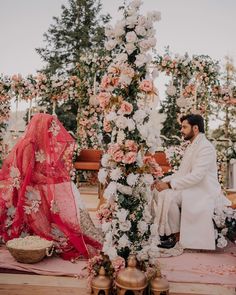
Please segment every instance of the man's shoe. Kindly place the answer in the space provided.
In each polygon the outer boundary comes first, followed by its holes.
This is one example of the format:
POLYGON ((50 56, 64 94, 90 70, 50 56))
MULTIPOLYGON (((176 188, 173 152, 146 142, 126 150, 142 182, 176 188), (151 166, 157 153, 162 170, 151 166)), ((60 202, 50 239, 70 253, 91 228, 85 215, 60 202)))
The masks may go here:
POLYGON ((164 248, 169 249, 174 247, 176 243, 176 238, 175 234, 170 234, 172 235, 167 236, 164 238, 161 237, 160 240, 161 238, 161 243, 157 246, 160 248, 164 248))

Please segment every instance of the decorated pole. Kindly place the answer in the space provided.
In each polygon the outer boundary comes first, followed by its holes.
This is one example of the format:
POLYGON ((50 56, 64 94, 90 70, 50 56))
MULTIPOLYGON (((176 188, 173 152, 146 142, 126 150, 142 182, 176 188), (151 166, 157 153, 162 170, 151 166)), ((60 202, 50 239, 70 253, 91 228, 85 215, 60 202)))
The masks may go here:
POLYGON ((113 259, 120 255, 126 260, 130 253, 136 254, 138 261, 155 261, 159 254, 158 246, 159 240, 157 228, 153 223, 153 219, 150 213, 152 199, 151 188, 155 178, 162 175, 161 169, 150 154, 155 152, 160 144, 160 132, 163 116, 156 111, 154 102, 158 97, 152 75, 148 70, 151 60, 150 50, 156 46, 155 31, 153 27, 153 23, 160 20, 160 12, 150 12, 145 16, 139 14, 140 0, 133 0, 128 7, 122 7, 124 16, 114 27, 106 27, 106 35, 108 39, 105 45, 112 55, 112 61, 102 79, 99 92, 97 98, 104 113, 103 129, 109 142, 102 158, 102 167, 99 172, 99 181, 106 186, 104 195, 108 203, 104 210, 110 210, 111 218, 102 220, 102 226, 105 236, 103 252, 113 259))

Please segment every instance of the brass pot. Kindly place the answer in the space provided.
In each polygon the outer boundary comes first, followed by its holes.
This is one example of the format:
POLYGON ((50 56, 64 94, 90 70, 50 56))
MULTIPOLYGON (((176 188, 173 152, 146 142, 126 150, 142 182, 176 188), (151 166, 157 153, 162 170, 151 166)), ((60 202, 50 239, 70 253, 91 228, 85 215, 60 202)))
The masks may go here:
POLYGON ((137 269, 137 261, 134 255, 130 255, 128 259, 128 266, 124 269, 119 272, 116 281, 117 290, 117 294, 125 294, 125 292, 129 290, 134 291, 144 291, 147 286, 147 280, 145 275, 141 270, 137 269))
POLYGON ((104 267, 102 266, 99 271, 99 275, 94 278, 91 283, 92 294, 97 295, 98 295, 100 291, 104 291, 105 295, 108 295, 111 289, 112 285, 112 280, 107 276, 106 275, 104 267))

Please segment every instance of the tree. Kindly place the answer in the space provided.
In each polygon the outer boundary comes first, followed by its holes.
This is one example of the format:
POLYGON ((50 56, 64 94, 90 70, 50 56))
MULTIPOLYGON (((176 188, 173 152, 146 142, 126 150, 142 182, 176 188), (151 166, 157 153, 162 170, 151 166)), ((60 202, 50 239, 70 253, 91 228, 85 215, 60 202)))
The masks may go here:
MULTIPOLYGON (((102 15, 100 14, 102 6, 100 0, 68 0, 68 7, 62 5, 62 12, 60 17, 53 17, 54 22, 49 28, 48 32, 44 34, 46 46, 42 48, 37 48, 36 50, 46 64, 42 71, 49 76, 53 75, 61 71, 64 71, 73 75, 77 65, 80 61, 81 56, 87 52, 90 52, 96 50, 98 54, 104 51, 104 40, 105 42, 104 26, 110 19, 110 15, 102 15)), ((56 112, 60 121, 62 122, 67 129, 73 131, 76 135, 77 127, 77 116, 79 105, 78 100, 70 99, 56 107, 56 112)), ((43 97, 39 103, 40 106, 46 106, 48 112, 52 112, 52 105, 49 97, 43 97)))
POLYGON ((68 0, 68 7, 62 5, 62 12, 60 17, 53 17, 54 23, 50 25, 48 32, 44 34, 46 45, 45 47, 36 49, 40 56, 46 63, 44 70, 45 72, 54 73, 59 69, 66 68, 70 66, 75 66, 78 62, 81 55, 88 50, 92 50, 92 48, 102 48, 105 41, 104 26, 110 19, 110 15, 100 15, 101 9, 102 8, 100 0, 68 0))
POLYGON ((176 102, 177 96, 179 94, 177 91, 179 84, 179 82, 177 78, 173 78, 173 85, 176 89, 176 93, 174 95, 170 95, 170 93, 166 92, 166 97, 162 103, 161 102, 161 106, 160 113, 166 114, 166 118, 164 122, 163 123, 163 127, 161 131, 161 134, 169 139, 170 140, 164 142, 167 145, 179 144, 179 140, 178 139, 173 137, 173 135, 178 137, 181 135, 180 132, 180 127, 178 121, 178 115, 180 111, 178 106, 176 102))

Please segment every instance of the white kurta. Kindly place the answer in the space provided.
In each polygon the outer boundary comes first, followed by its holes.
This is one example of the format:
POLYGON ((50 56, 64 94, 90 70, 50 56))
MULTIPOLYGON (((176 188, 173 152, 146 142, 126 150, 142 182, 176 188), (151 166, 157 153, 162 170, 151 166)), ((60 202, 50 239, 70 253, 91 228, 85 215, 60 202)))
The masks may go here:
POLYGON ((163 191, 159 195, 162 199, 166 199, 168 204, 172 203, 170 198, 174 198, 177 194, 181 194, 182 199, 180 231, 180 243, 184 248, 195 249, 215 249, 215 242, 214 227, 212 218, 216 200, 221 195, 221 190, 217 175, 216 154, 215 149, 211 143, 206 138, 204 134, 200 133, 188 147, 186 150, 179 169, 176 173, 164 179, 164 181, 170 181, 172 189, 163 191))

